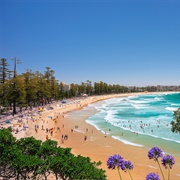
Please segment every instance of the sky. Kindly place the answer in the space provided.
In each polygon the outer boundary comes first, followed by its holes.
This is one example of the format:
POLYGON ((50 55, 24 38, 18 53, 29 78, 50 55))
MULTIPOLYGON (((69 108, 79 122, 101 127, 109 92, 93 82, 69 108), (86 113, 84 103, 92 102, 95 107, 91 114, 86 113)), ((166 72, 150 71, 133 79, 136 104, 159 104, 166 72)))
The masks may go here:
POLYGON ((13 69, 13 62, 12 58, 20 59, 22 63, 17 65, 17 73, 23 73, 30 69, 34 72, 39 70, 42 74, 48 66, 55 72, 54 74, 57 80, 65 82, 68 84, 73 83, 81 84, 87 80, 94 82, 104 81, 108 84, 117 84, 127 86, 180 85, 180 0, 0 0, 0 58, 6 58, 9 64, 9 68, 13 69))

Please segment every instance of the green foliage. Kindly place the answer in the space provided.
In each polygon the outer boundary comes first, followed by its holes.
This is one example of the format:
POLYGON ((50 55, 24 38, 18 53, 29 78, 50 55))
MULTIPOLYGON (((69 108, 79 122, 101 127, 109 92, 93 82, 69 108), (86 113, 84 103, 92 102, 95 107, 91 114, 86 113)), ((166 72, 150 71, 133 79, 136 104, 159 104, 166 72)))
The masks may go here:
POLYGON ((172 128, 171 127, 172 132, 179 133, 180 133, 180 107, 178 110, 174 111, 174 113, 175 121, 173 121, 171 122, 172 128))
POLYGON ((7 59, 3 58, 1 58, 0 61, 0 71, 1 69, 0 74, 0 85, 1 83, 4 84, 7 78, 8 74, 8 70, 7 66, 9 66, 8 62, 7 64, 7 59))
POLYGON ((128 92, 128 88, 124 86, 116 85, 109 85, 106 83, 101 81, 97 83, 96 81, 94 84, 94 90, 96 95, 110 94, 117 93, 121 93, 128 92))
POLYGON ((128 88, 123 86, 117 85, 110 85, 106 83, 101 81, 99 82, 95 82, 93 87, 90 80, 81 83, 80 85, 72 83, 70 86, 70 90, 64 83, 58 83, 54 75, 54 71, 50 67, 46 67, 45 73, 41 73, 38 71, 34 72, 31 70, 26 70, 28 71, 19 75, 14 71, 9 71, 7 68, 8 64, 6 59, 2 58, 0 62, 0 67, 3 71, 0 75, 0 80, 3 80, 0 84, 0 105, 5 106, 13 106, 13 113, 16 113, 16 106, 19 106, 21 110, 23 106, 29 107, 36 106, 45 105, 52 102, 52 100, 56 100, 60 99, 77 97, 78 96, 82 96, 82 94, 86 94, 90 96, 93 95, 99 95, 117 93, 121 93, 128 92, 128 88), (14 74, 14 78, 9 74, 13 72, 14 74))
POLYGON ((11 133, 12 131, 12 127, 11 126, 7 128, 11 133))
POLYGON ((104 172, 106 172, 101 169, 99 169, 96 167, 100 164, 95 162, 91 163, 90 158, 86 157, 83 157, 79 155, 76 157, 74 157, 70 159, 68 165, 66 169, 70 179, 105 179, 104 172))
POLYGON ((32 137, 27 138, 23 138, 17 141, 12 135, 9 130, 0 130, 0 177, 8 179, 12 178, 19 179, 28 179, 26 178, 35 179, 41 179, 46 178, 52 173, 55 175, 56 179, 60 178, 64 180, 71 179, 102 179, 102 180, 106 179, 105 171, 97 167, 102 163, 98 162, 91 162, 90 158, 79 156, 81 155, 75 156, 73 155, 70 148, 62 148, 58 146, 56 141, 48 140, 44 142, 37 140, 32 137))
POLYGON ((16 139, 15 138, 10 132, 8 129, 4 129, 0 130, 0 156, 1 154, 1 153, 7 146, 10 147, 15 144, 16 139))
POLYGON ((37 76, 36 76, 30 71, 31 72, 27 72, 23 74, 25 85, 26 95, 25 100, 26 98, 26 104, 31 105, 31 101, 32 103, 36 102, 37 98, 38 84, 38 80, 37 76))
POLYGON ((16 141, 17 145, 19 148, 20 150, 21 148, 22 153, 26 155, 33 155, 38 153, 40 149, 42 142, 41 140, 37 140, 33 137, 29 137, 27 138, 21 138, 21 139, 16 141))
POLYGON ((5 178, 11 178, 15 176, 15 174, 14 170, 11 165, 13 157, 14 159, 16 152, 16 150, 15 139, 8 129, 2 129, 4 130, 0 130, 0 177, 5 178))

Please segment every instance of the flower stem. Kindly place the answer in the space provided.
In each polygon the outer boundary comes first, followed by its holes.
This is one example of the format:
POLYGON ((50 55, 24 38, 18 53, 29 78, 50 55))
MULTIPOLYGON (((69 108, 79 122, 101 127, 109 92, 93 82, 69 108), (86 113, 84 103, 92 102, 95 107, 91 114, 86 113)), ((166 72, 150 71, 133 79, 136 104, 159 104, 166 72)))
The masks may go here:
POLYGON ((164 180, 165 180, 164 175, 163 173, 160 165, 158 160, 157 158, 157 162, 161 172, 163 179, 164 180))
POLYGON ((168 166, 168 180, 170 180, 170 166, 168 166))
POLYGON ((128 172, 130 176, 131 180, 133 180, 133 179, 129 170, 128 168, 128 172))
POLYGON ((122 180, 122 179, 119 168, 118 166, 118 172, 120 179, 121 180, 122 180))

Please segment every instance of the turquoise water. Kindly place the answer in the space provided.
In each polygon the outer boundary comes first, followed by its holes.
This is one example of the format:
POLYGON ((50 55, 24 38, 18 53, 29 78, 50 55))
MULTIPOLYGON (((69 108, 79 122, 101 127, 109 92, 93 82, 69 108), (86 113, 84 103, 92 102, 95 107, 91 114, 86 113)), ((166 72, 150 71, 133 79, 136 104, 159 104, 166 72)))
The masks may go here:
POLYGON ((83 110, 96 108, 98 111, 95 115, 91 116, 87 119, 87 122, 94 126, 99 130, 126 144, 148 148, 155 146, 159 147, 165 152, 180 156, 180 135, 171 131, 171 127, 170 122, 174 120, 173 111, 180 107, 180 93, 168 93, 164 94, 157 94, 132 96, 119 98, 115 98, 92 104, 91 104, 83 110))

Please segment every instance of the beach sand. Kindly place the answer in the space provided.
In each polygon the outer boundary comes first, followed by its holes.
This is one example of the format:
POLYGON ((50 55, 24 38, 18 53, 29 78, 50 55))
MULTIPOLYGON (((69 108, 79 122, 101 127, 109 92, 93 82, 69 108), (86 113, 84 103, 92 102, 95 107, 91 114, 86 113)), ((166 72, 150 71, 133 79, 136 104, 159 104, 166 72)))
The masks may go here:
MULTIPOLYGON (((117 170, 112 170, 108 169, 106 164, 108 157, 112 155, 117 154, 121 155, 124 159, 129 160, 134 164, 134 168, 131 172, 133 179, 138 180, 144 180, 147 174, 151 172, 157 172, 161 178, 160 170, 159 172, 158 164, 148 158, 148 150, 144 148, 125 144, 119 141, 114 139, 107 134, 106 136, 101 132, 97 130, 91 125, 84 121, 91 115, 95 114, 97 111, 95 110, 86 116, 79 116, 77 121, 72 120, 70 115, 67 114, 72 111, 78 111, 88 104, 107 99, 117 97, 121 97, 133 95, 138 95, 133 93, 133 94, 110 95, 104 96, 100 96, 88 97, 80 100, 75 103, 69 103, 68 105, 64 105, 60 107, 57 103, 53 110, 47 110, 43 112, 41 116, 37 117, 35 121, 29 120, 28 123, 28 129, 24 132, 17 134, 18 138, 23 137, 28 137, 32 136, 45 142, 47 134, 49 139, 56 140, 61 147, 68 147, 72 148, 72 153, 90 157, 92 161, 101 161, 102 165, 99 167, 106 170, 107 179, 112 180, 119 179, 117 170), (46 128, 54 130, 52 134, 46 132, 46 128), (62 140, 62 135, 68 135, 68 140, 62 140), (37 134, 35 131, 35 125, 38 125, 37 134), (85 142, 84 137, 87 136, 87 140, 85 142), (56 129, 59 127, 60 131, 56 129)), ((180 157, 175 157, 176 163, 171 170, 171 180, 176 180, 180 179, 180 157)), ((130 179, 129 174, 121 171, 122 179, 130 179)), ((163 169, 166 178, 167 176, 167 170, 163 169)), ((48 179, 54 179, 52 175, 48 179)))

